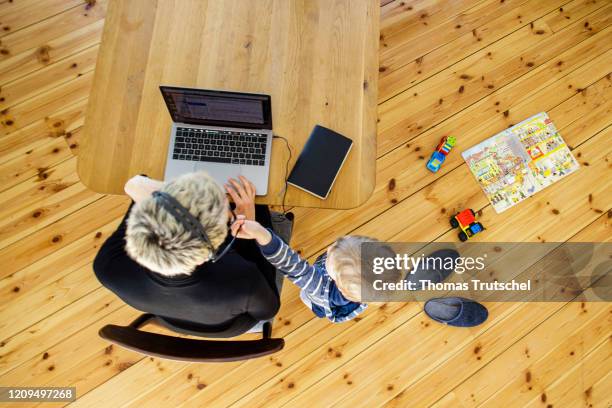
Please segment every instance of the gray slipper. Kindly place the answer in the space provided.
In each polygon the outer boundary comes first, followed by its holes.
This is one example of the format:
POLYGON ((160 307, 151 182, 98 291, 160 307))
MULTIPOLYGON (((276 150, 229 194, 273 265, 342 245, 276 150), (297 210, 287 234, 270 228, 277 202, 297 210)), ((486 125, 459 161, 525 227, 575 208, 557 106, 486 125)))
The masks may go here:
POLYGON ((484 306, 477 302, 468 299, 457 297, 450 297, 448 298, 435 298, 430 300, 425 303, 424 310, 427 315, 434 320, 449 325, 459 327, 471 327, 479 325, 488 319, 488 310, 484 306))

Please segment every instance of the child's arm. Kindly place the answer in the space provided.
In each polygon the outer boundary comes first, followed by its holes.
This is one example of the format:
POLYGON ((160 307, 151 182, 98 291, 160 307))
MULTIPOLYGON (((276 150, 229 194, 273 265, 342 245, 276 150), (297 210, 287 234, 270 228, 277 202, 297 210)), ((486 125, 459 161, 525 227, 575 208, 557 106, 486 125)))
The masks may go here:
POLYGON ((318 291, 326 284, 329 277, 320 270, 308 264, 306 260, 302 259, 300 255, 285 243, 275 234, 254 221, 250 221, 239 218, 232 226, 232 234, 240 238, 252 239, 256 240, 264 257, 274 266, 283 273, 295 284, 309 293, 314 294, 318 291))

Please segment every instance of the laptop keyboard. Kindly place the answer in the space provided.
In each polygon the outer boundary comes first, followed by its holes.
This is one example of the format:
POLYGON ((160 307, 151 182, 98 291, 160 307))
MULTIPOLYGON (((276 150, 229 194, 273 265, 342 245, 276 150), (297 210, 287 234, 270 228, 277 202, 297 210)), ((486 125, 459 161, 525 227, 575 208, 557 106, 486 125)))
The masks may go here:
POLYGON ((248 132, 214 130, 179 127, 176 133, 174 148, 172 158, 178 160, 212 162, 250 165, 263 166, 265 161, 267 135, 248 132))

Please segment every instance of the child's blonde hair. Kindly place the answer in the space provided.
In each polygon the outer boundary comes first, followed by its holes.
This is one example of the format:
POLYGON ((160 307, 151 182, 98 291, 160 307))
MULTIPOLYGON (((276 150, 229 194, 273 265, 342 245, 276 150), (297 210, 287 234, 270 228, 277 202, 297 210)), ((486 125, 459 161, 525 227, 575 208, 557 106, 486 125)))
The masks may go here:
POLYGON ((361 244, 369 242, 380 242, 376 239, 363 236, 345 236, 340 238, 328 248, 327 261, 328 272, 344 296, 348 299, 354 301, 360 301, 362 296, 362 291, 361 286, 363 278, 367 278, 368 274, 361 274, 361 244))

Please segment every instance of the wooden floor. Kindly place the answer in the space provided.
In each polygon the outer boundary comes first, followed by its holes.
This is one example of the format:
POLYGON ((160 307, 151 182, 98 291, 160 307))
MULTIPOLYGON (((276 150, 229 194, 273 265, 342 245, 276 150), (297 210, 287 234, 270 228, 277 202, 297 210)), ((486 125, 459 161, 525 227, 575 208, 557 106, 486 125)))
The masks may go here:
MULTIPOLYGON (((126 323, 138 313, 98 284, 90 266, 99 245, 114 230, 128 205, 126 197, 104 196, 87 190, 75 173, 81 128, 105 14, 106 0, 0 0, 0 386, 77 386, 78 400, 71 406, 204 407, 332 407, 608 407, 612 404, 611 311, 610 303, 487 303, 491 316, 483 326, 462 330, 435 324, 423 315, 421 303, 373 304, 360 319, 337 326, 316 318, 301 304, 296 288, 285 284, 283 303, 273 331, 286 339, 286 349, 270 358, 226 364, 187 364, 148 358, 107 344, 96 335, 104 323, 126 323)), ((448 213, 469 207, 479 210, 488 229, 479 239, 491 241, 604 241, 611 240, 612 169, 612 2, 608 0, 394 0, 384 0, 381 13, 377 186, 371 198, 360 208, 345 211, 295 209, 297 220, 293 245, 312 258, 340 235, 353 232, 392 241, 451 241, 457 239, 448 226, 448 213), (460 151, 539 111, 548 111, 581 164, 581 170, 501 215, 494 212, 458 154, 451 154, 440 172, 432 174, 423 169, 426 159, 442 134, 456 135, 460 151)))

